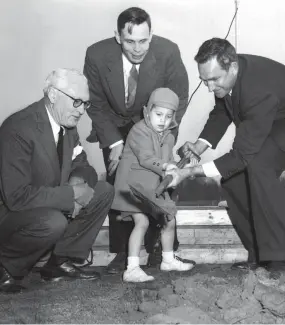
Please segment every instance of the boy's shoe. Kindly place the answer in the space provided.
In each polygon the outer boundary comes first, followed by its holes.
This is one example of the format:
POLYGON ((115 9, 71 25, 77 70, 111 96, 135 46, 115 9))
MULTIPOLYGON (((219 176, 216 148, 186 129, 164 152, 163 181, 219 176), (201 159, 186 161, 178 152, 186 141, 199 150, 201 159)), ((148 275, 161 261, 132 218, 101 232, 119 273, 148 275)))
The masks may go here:
POLYGON ((160 266, 160 270, 165 271, 187 271, 192 269, 195 265, 196 264, 189 263, 185 263, 178 258, 174 254, 174 258, 169 262, 163 261, 162 262, 160 266))
POLYGON ((125 270, 123 274, 123 281, 126 282, 144 282, 153 281, 155 277, 147 275, 138 265, 137 267, 130 269, 125 270))

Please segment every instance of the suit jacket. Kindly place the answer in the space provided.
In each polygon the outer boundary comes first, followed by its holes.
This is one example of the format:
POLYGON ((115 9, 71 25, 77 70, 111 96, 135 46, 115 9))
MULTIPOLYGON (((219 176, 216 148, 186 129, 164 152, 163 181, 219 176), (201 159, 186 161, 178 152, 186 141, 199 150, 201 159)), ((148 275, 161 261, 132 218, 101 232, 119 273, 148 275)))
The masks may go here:
POLYGON ((94 169, 89 165, 84 150, 72 161, 73 150, 79 143, 79 137, 76 128, 70 129, 66 129, 64 137, 63 148, 63 161, 62 170, 60 170, 56 146, 43 99, 12 115, 5 120, 0 129, 0 180, 1 200, 0 218, 9 211, 18 211, 31 209, 41 207, 57 209, 65 213, 72 213, 74 206, 74 195, 72 187, 68 185, 69 176, 77 176, 81 177, 88 182, 90 186, 94 186, 97 179, 97 175, 94 169))
POLYGON ((138 83, 135 102, 132 108, 127 110, 125 106, 125 97, 122 54, 121 46, 116 42, 115 38, 109 38, 94 44, 87 49, 84 68, 84 73, 88 80, 92 105, 87 112, 92 121, 92 130, 90 136, 86 139, 90 142, 94 142, 99 141, 101 148, 107 147, 112 144, 123 138, 117 128, 125 126, 132 121, 135 123, 143 118, 142 109, 147 102, 152 91, 159 87, 167 87, 173 90, 180 97, 180 104, 177 113, 177 122, 180 123, 187 107, 188 94, 189 90, 188 76, 177 45, 169 40, 154 35, 152 39, 148 53, 140 66, 138 83))
POLYGON ((229 125, 233 121, 236 126, 236 135, 233 143, 233 147, 230 152, 215 160, 215 164, 222 176, 226 179, 239 172, 245 169, 246 167, 260 150, 266 138, 270 136, 277 144, 281 150, 285 151, 285 66, 275 61, 263 57, 251 55, 239 55, 239 70, 237 79, 232 91, 232 95, 221 99, 215 98, 216 104, 200 136, 200 137, 208 140, 215 148, 229 125))

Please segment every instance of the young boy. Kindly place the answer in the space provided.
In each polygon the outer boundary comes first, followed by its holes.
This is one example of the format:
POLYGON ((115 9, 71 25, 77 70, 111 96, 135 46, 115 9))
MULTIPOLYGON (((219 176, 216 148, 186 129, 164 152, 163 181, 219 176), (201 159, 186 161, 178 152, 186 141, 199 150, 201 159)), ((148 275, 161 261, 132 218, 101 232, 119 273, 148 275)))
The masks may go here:
MULTIPOLYGON (((173 149, 175 142, 174 136, 171 134, 171 130, 177 126, 175 119, 175 112, 177 111, 179 103, 179 98, 173 91, 167 88, 158 88, 152 92, 147 105, 144 109, 144 119, 135 124, 129 133, 126 142, 120 163, 117 171, 115 183, 115 197, 113 203, 112 208, 121 212, 126 215, 131 215, 135 225, 129 240, 128 251, 128 264, 123 276, 124 282, 142 282, 155 280, 152 276, 147 275, 140 267, 139 262, 139 255, 144 236, 149 225, 149 215, 147 215, 145 207, 133 197, 129 185, 136 183, 143 187, 145 191, 154 192, 160 182, 165 170, 176 167, 173 157, 173 149)), ((194 264, 188 263, 184 263, 176 258, 174 254, 173 249, 175 218, 166 223, 161 233, 162 255, 163 259, 159 269, 166 271, 186 271, 193 268, 194 264)), ((164 195, 160 197, 160 204, 162 207, 175 208, 175 204, 170 198, 167 191, 164 195)))

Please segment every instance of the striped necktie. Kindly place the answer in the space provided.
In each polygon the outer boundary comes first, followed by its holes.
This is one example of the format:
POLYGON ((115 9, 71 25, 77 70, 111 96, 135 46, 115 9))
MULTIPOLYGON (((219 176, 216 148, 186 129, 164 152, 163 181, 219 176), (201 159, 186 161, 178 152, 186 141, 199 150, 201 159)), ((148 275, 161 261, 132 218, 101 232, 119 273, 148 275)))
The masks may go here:
POLYGON ((135 65, 133 65, 130 71, 129 77, 128 80, 128 96, 126 104, 126 108, 128 109, 133 106, 134 102, 135 102, 135 98, 137 86, 138 78, 138 72, 135 65))

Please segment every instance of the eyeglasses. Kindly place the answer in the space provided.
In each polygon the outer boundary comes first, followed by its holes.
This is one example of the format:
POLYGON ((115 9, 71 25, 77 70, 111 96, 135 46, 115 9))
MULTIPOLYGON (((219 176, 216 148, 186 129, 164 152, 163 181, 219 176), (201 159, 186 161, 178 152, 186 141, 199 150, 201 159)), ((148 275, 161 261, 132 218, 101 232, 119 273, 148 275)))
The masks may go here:
POLYGON ((80 107, 83 103, 84 104, 84 108, 85 110, 89 108, 91 105, 91 101, 84 101, 81 99, 77 99, 73 97, 59 89, 55 87, 53 87, 73 100, 73 107, 76 108, 80 107))

